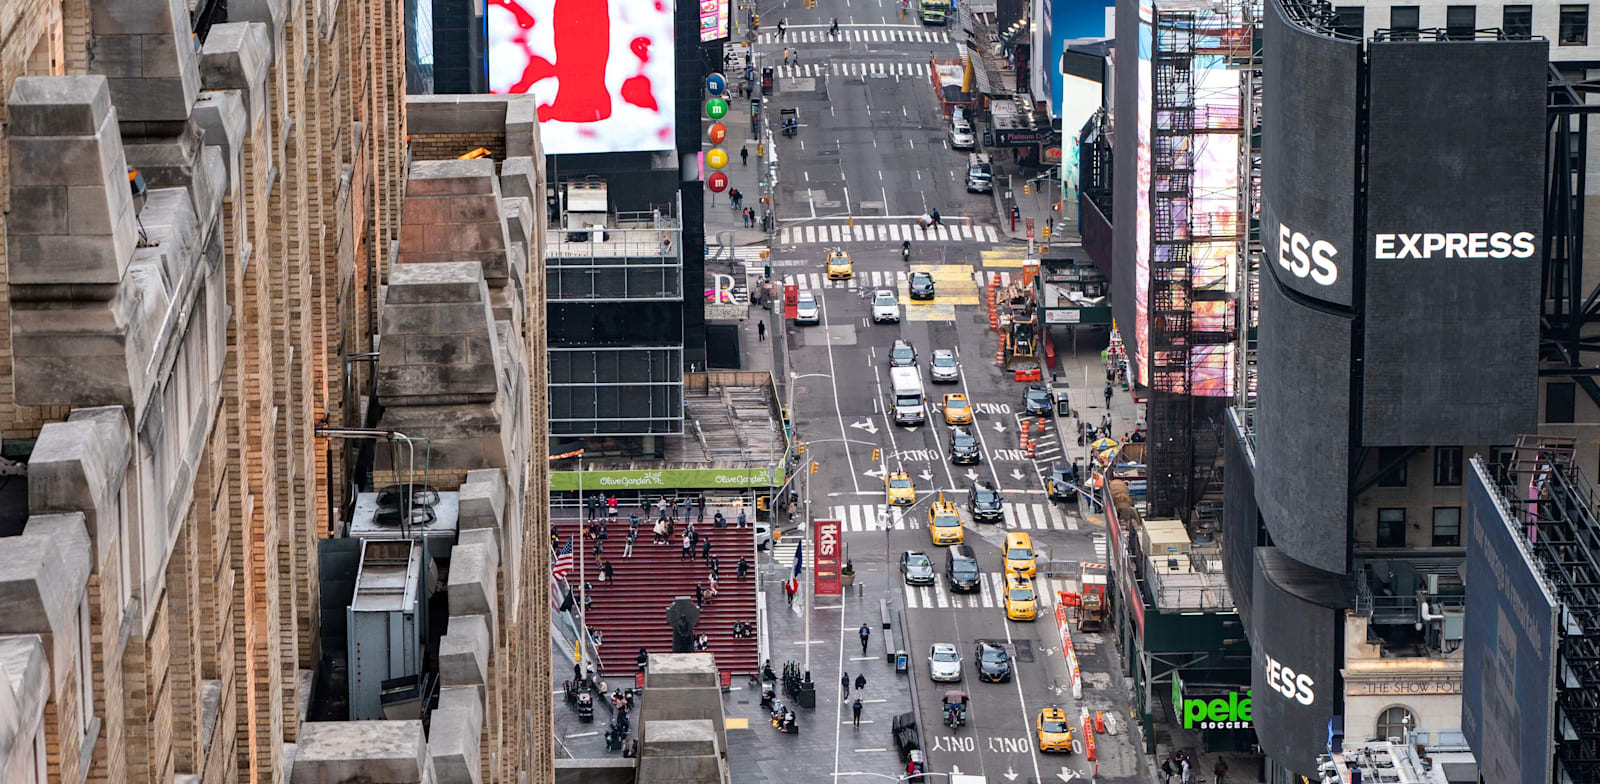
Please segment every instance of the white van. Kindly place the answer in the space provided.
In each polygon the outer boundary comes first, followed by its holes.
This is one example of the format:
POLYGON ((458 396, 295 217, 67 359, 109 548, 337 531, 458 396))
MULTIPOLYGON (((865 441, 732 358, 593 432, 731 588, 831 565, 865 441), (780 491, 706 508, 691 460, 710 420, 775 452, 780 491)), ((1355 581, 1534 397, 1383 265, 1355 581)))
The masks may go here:
POLYGON ((966 181, 967 192, 980 192, 985 193, 992 192, 992 167, 990 157, 987 153, 973 153, 968 155, 968 165, 966 181))
POLYGON ((916 425, 924 423, 926 419, 922 381, 917 367, 891 367, 890 372, 893 395, 894 420, 897 424, 908 425, 916 425))

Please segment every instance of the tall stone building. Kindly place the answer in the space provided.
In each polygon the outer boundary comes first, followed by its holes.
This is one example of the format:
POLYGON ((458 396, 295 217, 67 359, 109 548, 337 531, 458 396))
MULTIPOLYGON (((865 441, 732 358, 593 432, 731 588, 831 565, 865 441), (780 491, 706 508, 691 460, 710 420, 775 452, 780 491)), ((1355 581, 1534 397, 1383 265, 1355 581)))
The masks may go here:
POLYGON ((0 4, 0 547, 0 782, 337 782, 346 770, 374 781, 548 781, 552 765, 543 316, 543 215, 517 199, 544 191, 536 128, 518 126, 512 159, 457 176, 482 197, 463 223, 484 224, 478 245, 439 248, 459 255, 403 258, 409 176, 438 188, 451 179, 412 171, 406 131, 402 2, 335 0, 6 0, 0 4), (318 554, 347 532, 354 482, 414 481, 383 462, 362 464, 359 441, 330 436, 397 428, 406 415, 432 414, 420 437, 442 444, 429 482, 460 499, 460 534, 448 572, 449 623, 440 655, 439 703, 432 722, 309 722, 329 656, 322 639, 330 607, 318 554), (475 320, 405 319, 401 310, 461 310, 475 302, 475 320), (386 748, 411 762, 361 760, 386 748))

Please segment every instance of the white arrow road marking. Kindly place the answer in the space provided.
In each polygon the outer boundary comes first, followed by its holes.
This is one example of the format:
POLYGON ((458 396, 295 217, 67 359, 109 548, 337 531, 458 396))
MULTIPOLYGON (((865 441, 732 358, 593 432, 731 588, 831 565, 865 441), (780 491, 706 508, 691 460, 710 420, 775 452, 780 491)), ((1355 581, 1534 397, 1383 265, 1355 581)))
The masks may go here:
POLYGON ((1014 468, 1011 473, 1011 477, 1015 480, 1019 480, 1023 479, 1024 475, 1020 470, 1014 468))
POLYGON ((951 768, 951 775, 960 775, 961 771, 959 767, 953 765, 951 768))
POLYGON ((925 481, 931 481, 934 475, 929 471, 925 469, 922 473, 918 475, 918 476, 925 481))
POLYGON ((978 473, 973 469, 969 468, 966 474, 968 481, 976 482, 979 477, 978 473))
POLYGON ((885 469, 880 467, 869 470, 863 472, 864 475, 882 480, 885 475, 885 469))
POLYGON ((994 430, 997 432, 1004 432, 1006 429, 1002 422, 996 421, 994 424, 994 430))
POLYGON ((1014 772, 1013 767, 1009 765, 1006 773, 1002 775, 1009 781, 1013 781, 1017 778, 1018 774, 1014 772))
POLYGON ((852 423, 851 427, 864 430, 870 434, 876 434, 878 427, 868 419, 864 419, 859 422, 852 423))
POLYGON ((1062 782, 1070 782, 1079 776, 1078 772, 1072 769, 1063 766, 1057 776, 1062 782))

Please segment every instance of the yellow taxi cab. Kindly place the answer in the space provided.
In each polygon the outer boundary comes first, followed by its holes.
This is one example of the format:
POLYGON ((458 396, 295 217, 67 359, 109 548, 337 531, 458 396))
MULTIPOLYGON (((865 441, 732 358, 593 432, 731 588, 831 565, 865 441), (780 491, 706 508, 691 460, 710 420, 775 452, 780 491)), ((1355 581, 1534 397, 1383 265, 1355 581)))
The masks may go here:
POLYGON ((1004 572, 1008 577, 1033 578, 1036 574, 1035 554, 1029 534, 1023 532, 1013 531, 1006 534, 1003 547, 1004 572))
POLYGON ((1073 731, 1064 711, 1054 706, 1041 709, 1036 718, 1036 731, 1039 752, 1059 751, 1072 754, 1073 731))
POLYGON ((1037 616, 1037 597, 1031 580, 1014 576, 1008 576, 1006 583, 1005 609, 1008 620, 1033 621, 1037 616))
POLYGON ((886 479, 886 486, 887 502, 892 505, 912 505, 915 501, 915 488, 909 475, 905 471, 900 471, 889 474, 886 479))
POLYGON ((955 504, 944 499, 941 492, 940 499, 931 505, 928 513, 929 527, 932 543, 939 546, 962 544, 964 540, 963 530, 958 510, 955 504))
POLYGON ((829 251, 826 261, 827 276, 829 280, 837 280, 848 279, 853 276, 853 264, 851 258, 847 252, 840 250, 829 251))
POLYGON ((944 394, 942 401, 945 421, 949 425, 964 425, 973 423, 973 416, 971 406, 965 394, 957 393, 944 394))

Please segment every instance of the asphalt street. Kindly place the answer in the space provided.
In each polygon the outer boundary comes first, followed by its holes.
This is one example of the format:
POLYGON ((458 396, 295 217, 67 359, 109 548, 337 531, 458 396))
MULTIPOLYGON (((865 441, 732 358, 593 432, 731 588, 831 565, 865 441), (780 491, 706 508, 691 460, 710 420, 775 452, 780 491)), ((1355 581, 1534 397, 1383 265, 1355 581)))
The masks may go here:
MULTIPOLYGON (((771 253, 775 276, 815 294, 823 306, 820 326, 785 325, 797 428, 819 470, 812 484, 810 516, 844 522, 846 552, 865 586, 904 614, 913 673, 899 682, 915 688, 930 771, 984 775, 991 783, 1087 781, 1095 767, 1081 755, 1041 755, 1034 740, 1033 722, 1040 708, 1059 705, 1076 721, 1080 708, 1115 710, 1117 706, 1075 702, 1052 615, 1054 590, 1074 590, 1075 563, 1100 558, 1094 537, 1104 529, 1072 507, 1047 501, 1039 474, 1052 460, 1071 459, 1057 439, 1045 438, 1031 459, 1017 440, 1024 387, 995 365, 996 338, 984 309, 983 284, 1019 274, 1027 246, 1005 239, 990 196, 965 191, 966 152, 953 150, 928 74, 929 58, 955 58, 958 28, 923 27, 888 0, 818 0, 817 7, 760 5, 763 26, 754 50, 779 73, 763 114, 775 131, 783 109, 794 109, 802 127, 794 137, 776 136, 778 227, 771 253), (934 587, 905 587, 897 570, 901 551, 923 550, 942 568, 945 553, 931 544, 925 523, 928 507, 942 493, 962 509, 966 542, 974 546, 987 579, 979 595, 951 595, 942 576, 934 587), (1006 530, 1027 530, 1043 558, 1062 564, 1059 573, 1041 573, 1039 621, 1007 621, 1000 599, 1000 544, 1006 530), (928 424, 906 429, 890 421, 887 352, 897 338, 914 344, 930 404, 928 424), (977 466, 956 466, 949 461, 950 431, 939 414, 938 403, 950 391, 970 398, 985 459, 977 466), (978 640, 998 641, 1010 651, 1016 676, 1006 684, 978 683, 971 658, 978 640), (1007 521, 999 525, 972 523, 964 508, 973 482, 993 482, 1006 498, 1007 521), (954 643, 964 659, 962 684, 934 684, 928 678, 927 651, 934 642, 954 643), (964 689, 972 698, 969 724, 952 730, 942 726, 939 700, 947 688, 964 689), (885 507, 884 475, 901 469, 913 477, 918 503, 906 510, 885 507), (931 384, 925 368, 935 349, 956 350, 963 368, 959 384, 931 384), (870 293, 880 287, 895 290, 902 304, 900 324, 871 323, 870 293), (932 303, 909 303, 905 274, 915 269, 932 273, 938 290, 932 303), (827 282, 823 258, 834 247, 852 254, 854 279, 827 282), (942 212, 945 231, 921 232, 915 219, 931 208, 942 212), (911 263, 901 260, 900 239, 912 237, 911 263), (826 28, 836 15, 842 32, 830 37, 826 28), (779 19, 788 20, 782 41, 774 30, 779 19)), ((829 759, 813 756, 789 771, 788 781, 846 781, 901 774, 879 753, 855 755, 848 740, 829 759)), ((1135 781, 1136 755, 1126 734, 1100 740, 1099 781, 1135 781)), ((1098 377, 1099 338, 1087 339, 1079 357, 1062 356, 1064 378, 1098 377)), ((1081 408, 1098 397, 1099 386, 1084 385, 1073 400, 1081 408)), ((830 651, 821 661, 849 670, 849 656, 830 651)), ((838 674, 814 665, 819 683, 837 683, 838 674)), ((893 745, 882 727, 868 747, 893 745)), ((840 622, 827 613, 820 629, 840 622)), ((1121 683, 1108 672, 1093 680, 1121 683)))

